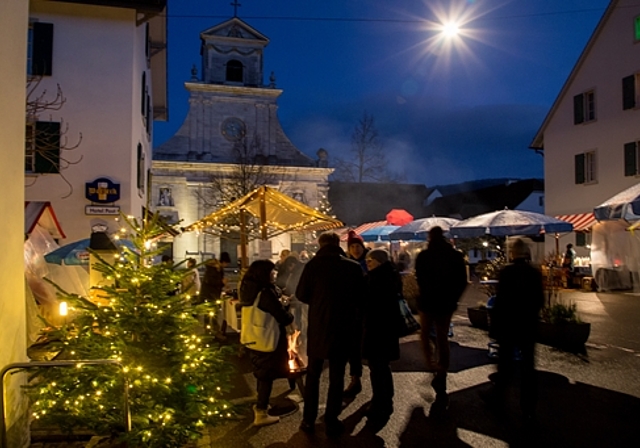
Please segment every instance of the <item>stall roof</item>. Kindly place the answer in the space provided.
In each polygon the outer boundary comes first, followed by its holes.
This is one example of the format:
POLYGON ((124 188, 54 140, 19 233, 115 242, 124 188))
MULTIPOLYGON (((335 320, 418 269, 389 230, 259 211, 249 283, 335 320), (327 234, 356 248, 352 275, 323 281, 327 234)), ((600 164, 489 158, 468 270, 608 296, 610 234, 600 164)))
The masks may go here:
MULTIPOLYGON (((221 234, 225 231, 223 222, 231 216, 239 216, 241 211, 245 211, 260 221, 260 226, 264 227, 268 238, 290 231, 322 231, 340 227, 344 225, 341 221, 320 212, 270 187, 264 186, 258 188, 237 200, 184 228, 183 231, 199 231, 216 234, 221 234)), ((248 239, 258 239, 262 237, 262 233, 259 228, 249 230, 248 239)))
POLYGON ((48 231, 54 239, 62 239, 66 237, 61 227, 50 202, 46 201, 25 201, 25 235, 29 235, 38 224, 48 231))
POLYGON ((597 221, 595 217, 593 211, 589 213, 585 213, 562 215, 558 215, 554 217, 556 218, 573 224, 573 232, 588 232, 593 226, 597 221))

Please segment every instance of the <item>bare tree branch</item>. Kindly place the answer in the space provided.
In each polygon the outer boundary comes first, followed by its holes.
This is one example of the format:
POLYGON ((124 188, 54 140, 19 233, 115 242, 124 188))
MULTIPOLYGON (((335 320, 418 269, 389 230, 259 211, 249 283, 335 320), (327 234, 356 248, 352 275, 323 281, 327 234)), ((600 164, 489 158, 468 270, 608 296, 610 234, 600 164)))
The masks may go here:
MULTIPOLYGON (((48 112, 61 110, 66 102, 66 99, 59 84, 57 86, 55 96, 50 98, 45 88, 37 95, 38 89, 42 80, 42 76, 28 78, 26 88, 27 92, 26 115, 25 149, 26 153, 25 164, 27 169, 34 167, 36 159, 42 160, 57 168, 57 172, 69 188, 68 193, 63 198, 69 197, 73 192, 73 187, 62 171, 73 165, 79 164, 84 156, 80 155, 74 159, 70 158, 71 152, 79 147, 82 141, 82 133, 78 133, 76 143, 69 143, 69 125, 62 118, 60 122, 59 133, 46 129, 38 128, 37 123, 42 120, 41 115, 48 112)), ((28 187, 34 185, 37 180, 37 176, 31 184, 25 185, 28 187)), ((50 114, 48 121, 54 123, 50 114)))
POLYGON ((350 156, 346 158, 336 157, 336 168, 332 177, 335 180, 360 183, 365 182, 397 182, 401 180, 401 176, 389 169, 388 161, 376 127, 374 117, 364 112, 352 134, 350 156))

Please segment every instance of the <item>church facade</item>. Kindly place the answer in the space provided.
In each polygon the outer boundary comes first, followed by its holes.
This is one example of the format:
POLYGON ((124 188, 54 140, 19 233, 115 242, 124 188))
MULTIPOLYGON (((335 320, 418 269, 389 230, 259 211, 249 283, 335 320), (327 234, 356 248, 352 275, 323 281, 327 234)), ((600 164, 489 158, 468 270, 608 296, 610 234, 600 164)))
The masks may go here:
MULTIPOLYGON (((192 79, 184 84, 190 95, 188 114, 177 133, 153 151, 151 205, 171 222, 179 222, 183 225, 191 224, 259 185, 267 185, 277 189, 312 207, 318 207, 327 194, 328 177, 333 170, 327 167, 327 151, 319 150, 315 160, 295 147, 284 133, 277 116, 277 100, 283 91, 275 87, 275 76, 271 74, 268 84, 264 84, 263 61, 264 48, 269 44, 269 39, 236 16, 201 33, 202 70, 200 78, 194 65, 192 79)), ((224 251, 229 252, 233 261, 238 258, 237 239, 233 236, 222 238, 206 234, 184 233, 174 238, 167 250, 177 260, 193 257, 200 261, 224 251)), ((283 249, 300 250, 304 245, 305 234, 290 233, 274 238, 270 243, 272 258, 283 249)), ((250 260, 265 256, 265 243, 252 242, 248 252, 250 260)))

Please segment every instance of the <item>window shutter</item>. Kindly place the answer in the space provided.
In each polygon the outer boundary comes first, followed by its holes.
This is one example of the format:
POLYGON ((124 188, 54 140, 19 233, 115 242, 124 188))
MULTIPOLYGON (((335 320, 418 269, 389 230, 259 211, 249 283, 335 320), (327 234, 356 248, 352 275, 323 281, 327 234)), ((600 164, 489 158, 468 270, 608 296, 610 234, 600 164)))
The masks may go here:
POLYGON ((36 122, 35 141, 35 158, 34 171, 37 173, 60 173, 60 122, 36 122))
POLYGON ((626 77, 622 79, 623 99, 623 110, 633 109, 636 105, 635 79, 635 75, 631 75, 626 77))
POLYGON ((575 157, 575 184, 585 184, 585 154, 576 154, 575 157))
POLYGON ((144 153, 143 149, 142 144, 139 143, 137 147, 137 188, 144 191, 144 182, 145 164, 144 153))
POLYGON ((146 72, 142 72, 141 89, 141 112, 142 116, 145 116, 146 112, 146 101, 147 89, 146 76, 146 72))
POLYGON ((631 142, 624 145, 624 162, 625 176, 633 176, 637 174, 637 159, 636 142, 631 142))
POLYGON ((584 103, 583 94, 574 96, 574 124, 580 124, 584 122, 584 103))
POLYGON ((52 70, 53 36, 53 24, 36 22, 37 23, 33 23, 33 39, 32 60, 31 75, 38 76, 52 76, 52 70))

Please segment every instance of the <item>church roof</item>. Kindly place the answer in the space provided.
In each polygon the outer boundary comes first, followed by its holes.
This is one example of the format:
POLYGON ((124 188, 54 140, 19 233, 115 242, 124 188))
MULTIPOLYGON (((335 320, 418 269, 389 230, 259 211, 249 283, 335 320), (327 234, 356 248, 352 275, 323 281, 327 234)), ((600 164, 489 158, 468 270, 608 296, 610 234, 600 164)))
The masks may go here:
POLYGON ((209 37, 213 37, 216 39, 220 39, 221 37, 233 39, 251 40, 253 45, 257 41, 262 41, 263 42, 262 46, 266 46, 269 42, 269 39, 264 35, 237 17, 234 17, 226 21, 201 32, 200 35, 201 39, 205 40, 209 37))

